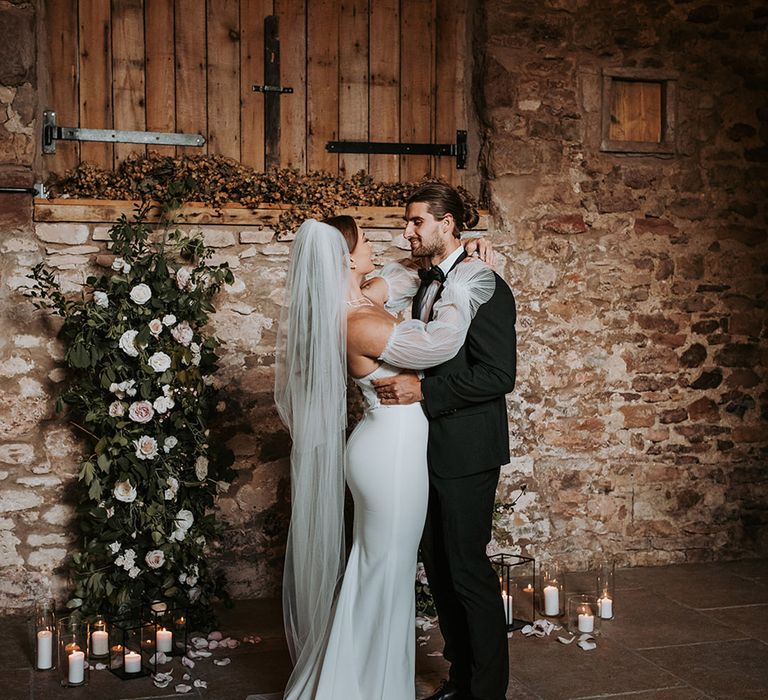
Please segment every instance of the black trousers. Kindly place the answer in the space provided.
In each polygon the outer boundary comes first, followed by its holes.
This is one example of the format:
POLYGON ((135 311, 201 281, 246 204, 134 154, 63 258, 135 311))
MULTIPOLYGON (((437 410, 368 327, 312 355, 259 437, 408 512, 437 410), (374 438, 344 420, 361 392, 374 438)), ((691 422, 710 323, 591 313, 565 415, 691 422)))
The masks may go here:
POLYGON ((492 470, 461 478, 442 479, 430 473, 429 505, 422 543, 422 550, 426 572, 437 609, 441 631, 445 640, 444 657, 450 664, 450 678, 460 690, 479 700, 505 700, 508 681, 508 644, 505 615, 501 598, 498 578, 486 555, 486 546, 491 537, 492 518, 500 467, 492 470))

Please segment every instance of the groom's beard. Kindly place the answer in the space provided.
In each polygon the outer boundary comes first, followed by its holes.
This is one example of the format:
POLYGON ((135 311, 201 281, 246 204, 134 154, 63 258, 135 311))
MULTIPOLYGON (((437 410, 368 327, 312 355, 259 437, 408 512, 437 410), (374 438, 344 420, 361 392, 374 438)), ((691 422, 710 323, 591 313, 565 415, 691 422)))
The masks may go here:
POLYGON ((427 257, 429 258, 441 256, 445 257, 446 248, 445 243, 439 239, 433 241, 430 243, 426 243, 422 240, 416 248, 411 248, 411 254, 412 258, 422 258, 427 257))

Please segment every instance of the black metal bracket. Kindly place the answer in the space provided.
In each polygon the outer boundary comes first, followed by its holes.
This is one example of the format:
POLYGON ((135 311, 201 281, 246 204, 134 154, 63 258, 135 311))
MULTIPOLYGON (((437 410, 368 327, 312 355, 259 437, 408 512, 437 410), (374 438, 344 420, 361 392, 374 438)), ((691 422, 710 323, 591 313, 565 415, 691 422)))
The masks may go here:
POLYGON ((456 169, 465 169, 468 155, 467 130, 456 130, 456 144, 403 143, 371 142, 341 141, 330 141, 326 143, 326 151, 336 153, 380 154, 411 155, 452 156, 456 158, 456 169))
POLYGON ((252 92, 286 94, 295 92, 292 87, 286 87, 270 85, 252 85, 252 92))
POLYGON ((31 187, 0 186, 0 194, 30 194, 38 198, 48 198, 48 191, 43 183, 36 183, 31 187))

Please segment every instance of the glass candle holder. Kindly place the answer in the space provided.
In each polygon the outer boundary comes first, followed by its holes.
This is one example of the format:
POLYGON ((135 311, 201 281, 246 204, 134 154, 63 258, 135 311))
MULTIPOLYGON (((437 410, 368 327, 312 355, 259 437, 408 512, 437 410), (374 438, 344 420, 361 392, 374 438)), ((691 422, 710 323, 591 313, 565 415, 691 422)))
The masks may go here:
POLYGON ((52 597, 38 599, 35 603, 33 640, 34 658, 34 669, 43 671, 56 668, 56 655, 55 650, 56 628, 55 602, 52 597))
POLYGON ((598 606, 599 617, 603 620, 612 620, 615 615, 615 562, 611 559, 602 559, 597 564, 597 584, 598 606))
MULTIPOLYGON (((188 611, 186 607, 170 606, 164 603, 153 603, 148 612, 148 621, 155 630, 154 644, 157 652, 166 656, 185 655, 187 647, 187 629, 188 611)), ((164 657, 160 656, 161 662, 164 657)))
POLYGON ((557 562, 550 562, 540 567, 540 581, 539 585, 540 595, 540 609, 543 614, 548 617, 558 617, 564 614, 564 596, 563 577, 561 568, 557 562))
POLYGON ((98 615, 90 625, 90 658, 97 660, 106 659, 109 655, 109 642, 107 628, 107 623, 105 617, 98 615))
POLYGON ((109 668, 112 673, 124 680, 143 677, 156 671, 155 627, 151 624, 142 621, 140 609, 131 610, 127 617, 108 620, 109 668))
POLYGON ((600 619, 598 612, 598 601, 597 596, 585 594, 569 595, 568 602, 568 630, 577 635, 584 634, 599 635, 600 619))
POLYGON ((71 616, 60 619, 57 624, 58 636, 58 664, 60 672, 61 685, 65 687, 80 687, 88 684, 89 676, 88 651, 88 625, 78 617, 71 616))

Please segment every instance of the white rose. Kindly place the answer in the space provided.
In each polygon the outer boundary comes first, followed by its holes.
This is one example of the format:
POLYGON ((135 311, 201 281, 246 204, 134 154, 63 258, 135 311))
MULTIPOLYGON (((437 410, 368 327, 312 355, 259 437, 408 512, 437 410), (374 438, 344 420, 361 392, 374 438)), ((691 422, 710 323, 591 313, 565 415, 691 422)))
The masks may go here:
POLYGON ((128 572, 129 577, 133 579, 135 579, 140 573, 140 569, 134 566, 135 567, 130 568, 128 572))
POLYGON ((128 396, 133 397, 136 393, 136 389, 134 388, 135 380, 130 380, 122 383, 125 387, 125 392, 128 396))
POLYGON ((152 295, 150 287, 145 284, 141 283, 132 288, 129 294, 131 300, 138 305, 142 305, 148 302, 152 295))
POLYGON ((139 331, 129 330, 122 334, 119 340, 119 347, 128 355, 132 357, 138 357, 138 351, 134 343, 139 331))
POLYGON ((161 333, 163 329, 163 325, 160 319, 154 319, 148 323, 150 331, 153 336, 158 337, 161 333))
POLYGON ((195 288, 192 282, 192 271, 186 267, 181 267, 176 274, 176 282, 179 289, 184 290, 190 290, 195 288))
POLYGON ((186 536, 186 530, 178 528, 173 531, 169 537, 169 541, 176 541, 180 542, 184 540, 186 536))
POLYGON ((146 435, 142 435, 139 439, 132 441, 136 449, 135 453, 138 458, 143 460, 154 459, 158 454, 158 445, 156 439, 146 435))
POLYGON ((121 544, 117 541, 115 541, 108 545, 109 550, 112 554, 116 554, 120 549, 121 548, 121 544))
POLYGON ((148 359, 148 363, 156 373, 161 373, 167 370, 171 365, 171 359, 165 352, 156 352, 148 359))
POLYGON ((107 308, 109 305, 108 295, 102 291, 94 291, 93 297, 95 304, 100 307, 107 308))
POLYGON ((195 473, 199 481, 202 481, 206 479, 208 473, 208 469, 209 461, 205 456, 199 456, 195 462, 195 473))
POLYGON ((154 400, 153 406, 155 410, 158 414, 163 414, 165 413, 174 407, 175 403, 172 398, 166 396, 161 396, 154 400))
POLYGON ((130 481, 127 480, 122 482, 118 482, 113 489, 113 493, 116 499, 122 502, 128 503, 132 502, 136 499, 137 495, 136 487, 131 485, 130 481))
POLYGON ((113 262, 111 266, 113 270, 118 271, 119 271, 123 268, 124 262, 123 258, 119 257, 116 257, 113 262))
POLYGON ((177 528, 182 530, 185 532, 190 529, 194 521, 194 517, 192 512, 186 509, 183 509, 178 511, 175 517, 175 521, 177 528))
POLYGON ((122 267, 122 271, 126 274, 127 274, 131 271, 132 267, 130 263, 124 262, 122 267))
POLYGON ((164 492, 164 500, 173 500, 176 496, 178 492, 179 484, 178 480, 174 477, 168 477, 166 480, 167 487, 164 492))
POLYGON ((164 396, 169 397, 172 395, 173 391, 172 387, 167 384, 165 384, 160 387, 164 396))
POLYGON ((177 319, 176 319, 175 315, 171 314, 167 314, 162 318, 162 322, 165 326, 169 327, 175 324, 177 319))
POLYGON ((188 576, 186 583, 189 586, 195 586, 198 580, 198 576, 188 576))
POLYGON ((116 557, 115 562, 116 566, 118 566, 123 567, 125 562, 125 557, 122 555, 120 555, 116 557))
POLYGON ((174 436, 170 436, 165 439, 163 444, 163 448, 166 454, 170 452, 178 443, 178 439, 174 436))
POLYGON ((147 423, 154 417, 154 410, 151 403, 148 401, 144 400, 143 401, 133 402, 130 406, 128 412, 130 419, 138 423, 147 423))
POLYGON ((108 411, 110 417, 119 417, 123 416, 125 412, 125 408, 124 404, 119 401, 115 401, 110 404, 108 411))
POLYGON ((157 569, 163 566, 165 560, 165 556, 163 550, 152 550, 146 554, 145 561, 148 566, 153 569, 157 569))
POLYGON ((186 320, 176 326, 171 330, 171 334, 177 342, 187 347, 192 341, 194 336, 194 332, 186 320))
POLYGON ((192 364, 195 366, 199 366, 201 358, 201 347, 198 343, 193 343, 189 346, 192 352, 192 364))

